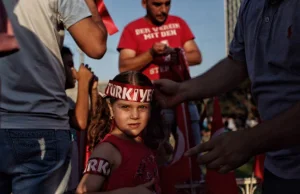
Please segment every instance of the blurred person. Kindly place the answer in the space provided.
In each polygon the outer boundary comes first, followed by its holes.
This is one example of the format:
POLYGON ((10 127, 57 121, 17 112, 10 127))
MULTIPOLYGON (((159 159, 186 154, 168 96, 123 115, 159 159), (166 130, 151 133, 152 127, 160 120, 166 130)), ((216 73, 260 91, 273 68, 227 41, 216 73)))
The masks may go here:
POLYGON ((204 74, 186 82, 178 83, 168 80, 161 80, 154 83, 160 92, 157 92, 157 96, 163 106, 168 107, 173 106, 183 101, 201 99, 214 96, 231 90, 249 77, 252 83, 252 93, 258 107, 262 122, 251 129, 239 130, 235 132, 223 134, 206 143, 196 146, 185 154, 189 156, 204 152, 208 152, 197 159, 200 164, 206 164, 208 168, 217 169, 220 173, 225 173, 235 169, 245 163, 253 156, 266 152, 264 180, 263 185, 263 194, 280 194, 284 193, 295 194, 300 193, 299 185, 300 181, 300 148, 299 144, 300 134, 299 126, 300 102, 300 87, 299 64, 300 38, 299 34, 300 22, 299 1, 279 0, 244 0, 240 8, 239 17, 236 25, 234 37, 231 43, 229 55, 204 74))
POLYGON ((88 56, 98 59, 102 58, 106 51, 107 32, 100 17, 94 0, 20 0, 16 1, 2 0, 9 20, 13 29, 14 35, 19 45, 19 51, 4 57, 0 57, 0 120, 1 154, 7 156, 1 160, 0 171, 0 187, 1 193, 16 194, 42 193, 46 194, 63 193, 66 189, 71 169, 70 163, 71 145, 71 138, 68 111, 69 108, 65 91, 66 76, 61 55, 61 50, 64 37, 64 29, 68 30, 78 45, 88 56))
POLYGON ((71 128, 72 152, 71 159, 71 173, 67 188, 67 193, 73 193, 76 189, 82 174, 79 167, 79 157, 76 131, 85 130, 87 127, 89 112, 89 97, 90 91, 97 79, 93 74, 90 68, 86 65, 81 64, 77 73, 74 66, 73 55, 70 49, 64 46, 61 51, 61 53, 65 69, 66 75, 66 89, 74 89, 77 81, 77 94, 78 92, 77 98, 75 103, 68 95, 69 110, 68 113, 70 119, 69 123, 71 128))

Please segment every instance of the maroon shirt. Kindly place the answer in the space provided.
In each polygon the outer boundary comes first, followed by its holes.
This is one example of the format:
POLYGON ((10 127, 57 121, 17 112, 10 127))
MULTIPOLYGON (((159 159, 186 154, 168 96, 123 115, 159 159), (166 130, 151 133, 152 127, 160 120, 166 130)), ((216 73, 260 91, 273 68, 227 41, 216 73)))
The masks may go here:
POLYGON ((161 189, 159 183, 159 178, 158 169, 155 156, 152 150, 147 147, 142 143, 134 142, 122 139, 108 133, 101 143, 106 142, 110 143, 118 149, 122 157, 122 161, 119 167, 113 171, 110 176, 107 180, 105 184, 105 191, 109 191, 127 187, 134 187, 139 185, 144 184, 150 181, 154 178, 156 182, 151 190, 157 194, 161 194, 161 189))

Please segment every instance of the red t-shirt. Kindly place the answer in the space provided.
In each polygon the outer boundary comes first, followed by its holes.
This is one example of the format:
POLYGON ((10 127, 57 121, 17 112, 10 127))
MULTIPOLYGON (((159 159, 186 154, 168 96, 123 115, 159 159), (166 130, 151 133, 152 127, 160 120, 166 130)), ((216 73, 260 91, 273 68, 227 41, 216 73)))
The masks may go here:
POLYGON ((116 147, 119 151, 121 155, 122 159, 121 165, 116 169, 112 172, 105 185, 105 191, 109 191, 118 189, 126 187, 134 187, 148 182, 155 178, 155 182, 154 187, 150 188, 153 192, 157 194, 161 194, 161 189, 159 183, 159 178, 158 169, 155 156, 152 150, 147 147, 141 143, 132 142, 127 140, 121 139, 113 135, 109 134, 101 141, 110 143, 116 147))
MULTIPOLYGON (((130 23, 125 27, 121 36, 120 41, 118 46, 118 50, 125 49, 131 49, 135 51, 138 55, 147 51, 151 48, 154 43, 159 42, 164 43, 173 48, 182 48, 187 41, 194 39, 194 36, 187 24, 184 20, 179 17, 175 16, 169 15, 164 25, 158 27, 152 24, 143 17, 134 21, 130 23)), ((147 65, 142 71, 146 75, 152 80, 164 78, 172 79, 172 75, 169 67, 167 63, 161 63, 162 59, 155 59, 152 63, 147 65)))

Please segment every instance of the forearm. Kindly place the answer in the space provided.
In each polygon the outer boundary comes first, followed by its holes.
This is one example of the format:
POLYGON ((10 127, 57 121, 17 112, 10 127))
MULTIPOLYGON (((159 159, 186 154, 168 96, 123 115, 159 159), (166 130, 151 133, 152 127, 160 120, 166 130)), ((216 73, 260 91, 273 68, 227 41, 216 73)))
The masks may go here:
POLYGON ((88 116, 89 110, 89 82, 85 80, 79 80, 78 83, 78 92, 76 104, 75 109, 75 117, 78 124, 78 127, 82 130, 86 129, 87 125, 88 116))
POLYGON ((200 52, 198 51, 192 51, 184 53, 186 54, 186 57, 189 64, 189 66, 193 66, 196 65, 201 64, 202 60, 202 57, 200 52))
POLYGON ((98 11, 97 4, 99 0, 85 0, 92 14, 92 18, 95 23, 97 24, 101 31, 101 39, 102 41, 98 43, 100 44, 106 44, 107 36, 107 30, 104 24, 98 11))
POLYGON ((135 57, 126 59, 119 59, 119 68, 120 72, 128 71, 131 70, 139 70, 146 66, 148 64, 153 60, 153 56, 150 51, 147 51, 135 57))
POLYGON ((180 92, 185 96, 185 100, 196 100, 215 96, 228 91, 236 87, 244 80, 248 77, 246 65, 232 60, 227 57, 219 62, 212 68, 207 72, 195 78, 188 81, 182 83, 180 87, 180 92))
POLYGON ((300 121, 299 117, 300 113, 300 102, 298 102, 288 110, 280 114, 274 118, 270 120, 264 121, 260 124, 253 128, 254 129, 245 130, 245 134, 249 140, 250 145, 248 146, 253 146, 253 156, 258 154, 276 150, 288 148, 296 145, 300 145, 300 121))

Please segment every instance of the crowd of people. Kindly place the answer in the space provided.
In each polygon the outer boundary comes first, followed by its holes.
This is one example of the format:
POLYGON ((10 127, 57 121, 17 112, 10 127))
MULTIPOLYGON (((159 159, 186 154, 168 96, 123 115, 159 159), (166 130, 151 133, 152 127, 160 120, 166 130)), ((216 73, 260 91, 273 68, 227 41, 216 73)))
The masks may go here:
POLYGON ((202 55, 195 41, 195 37, 188 25, 182 18, 169 14, 172 0, 141 0, 146 12, 145 16, 129 23, 123 30, 117 49, 119 53, 119 74, 109 81, 104 93, 98 91, 98 78, 88 65, 81 64, 77 71, 74 66, 73 55, 69 48, 63 46, 64 38, 64 31, 68 30, 80 49, 91 58, 100 59, 106 54, 107 30, 97 10, 97 0, 20 0, 16 1, 0 0, 0 154, 5 156, 0 163, 0 191, 5 194, 60 193, 108 193, 165 194, 160 183, 161 178, 159 168, 165 164, 173 149, 169 142, 170 135, 176 136, 177 115, 179 110, 172 108, 183 102, 187 104, 186 111, 191 128, 194 146, 185 153, 186 158, 198 155, 198 163, 221 173, 227 173, 246 163, 251 157, 266 152, 263 194, 299 194, 300 173, 299 122, 300 107, 299 103, 300 95, 299 56, 300 42, 300 3, 296 0, 244 0, 241 5, 233 39, 230 46, 230 54, 205 73, 192 79, 189 74, 189 66, 201 64, 202 55), (224 133, 204 143, 200 143, 199 113, 193 101, 215 96, 231 90, 248 77, 252 83, 252 94, 257 104, 261 119, 261 123, 250 129, 224 133), (88 135, 88 159, 83 173, 79 169, 76 130, 86 130, 88 135), (75 102, 66 95, 66 89, 74 88, 77 83, 77 98, 75 102))

